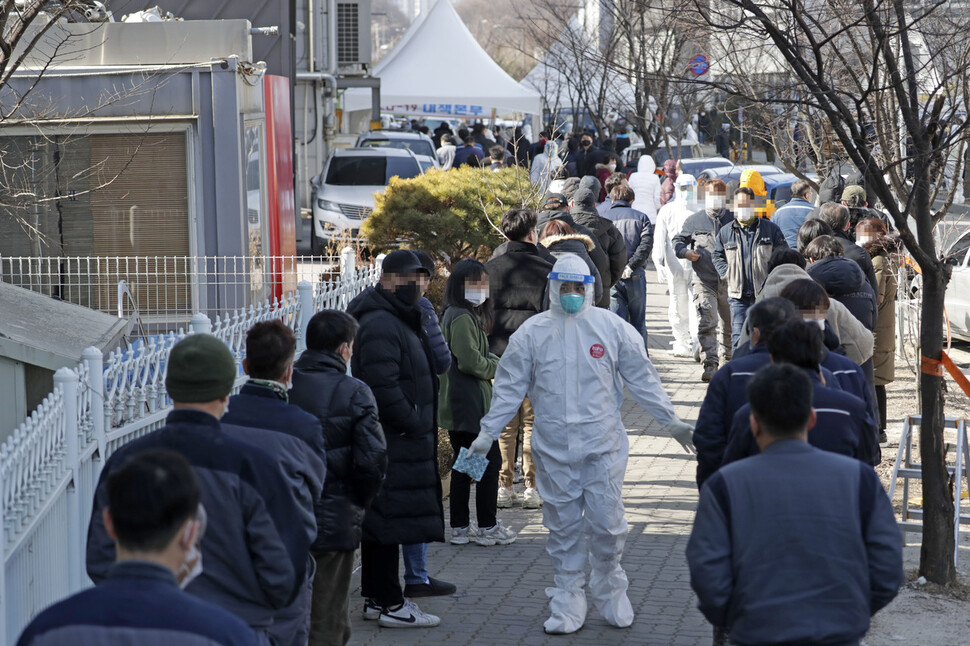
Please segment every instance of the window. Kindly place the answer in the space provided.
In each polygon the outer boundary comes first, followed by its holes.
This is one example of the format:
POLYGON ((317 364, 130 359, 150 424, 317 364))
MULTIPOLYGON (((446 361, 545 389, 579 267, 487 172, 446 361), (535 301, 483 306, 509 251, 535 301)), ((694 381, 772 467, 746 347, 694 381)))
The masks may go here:
POLYGON ((387 184, 392 176, 397 176, 406 179, 421 175, 420 165, 411 157, 386 157, 368 156, 364 157, 336 156, 331 159, 326 178, 326 184, 342 186, 383 186, 387 184))
POLYGON ((422 139, 371 138, 368 138, 361 142, 360 147, 383 148, 392 148, 406 150, 410 150, 413 154, 433 157, 436 153, 432 144, 422 139))

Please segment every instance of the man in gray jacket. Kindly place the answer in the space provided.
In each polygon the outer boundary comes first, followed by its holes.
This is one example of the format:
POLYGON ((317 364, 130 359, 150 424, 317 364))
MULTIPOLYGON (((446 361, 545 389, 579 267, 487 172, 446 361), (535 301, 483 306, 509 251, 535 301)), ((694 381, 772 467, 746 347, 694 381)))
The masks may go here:
POLYGON ((727 209, 726 198, 727 187, 723 180, 715 179, 705 185, 705 208, 692 214, 685 221, 682 229, 672 240, 676 257, 692 261, 693 277, 693 300, 698 316, 698 339, 705 356, 701 381, 709 382, 719 367, 717 335, 719 317, 721 322, 722 352, 725 363, 732 358, 731 331, 731 318, 727 294, 727 282, 721 278, 714 264, 712 256, 720 229, 733 221, 733 213, 727 209))
POLYGON ((857 644, 869 629, 870 617, 891 601, 903 582, 902 539, 891 505, 873 468, 864 462, 809 446, 808 431, 816 422, 811 382, 804 372, 793 366, 771 364, 758 371, 748 384, 751 430, 762 453, 723 467, 705 482, 686 552, 694 591, 698 597, 698 607, 715 627, 726 629, 733 644, 857 644))
POLYGON ((95 584, 105 580, 115 559, 115 545, 103 522, 103 511, 108 506, 107 483, 111 475, 131 456, 147 449, 168 449, 186 457, 201 485, 201 500, 208 513, 208 529, 202 545, 202 572, 185 590, 236 615, 256 631, 262 645, 271 644, 269 633, 277 612, 293 603, 304 584, 309 546, 304 518, 277 463, 262 450, 228 436, 219 421, 226 409, 238 370, 228 346, 216 337, 205 334, 191 334, 175 345, 169 356, 165 386, 175 405, 163 428, 131 442, 114 452, 103 468, 95 495, 87 543, 87 572, 95 584))

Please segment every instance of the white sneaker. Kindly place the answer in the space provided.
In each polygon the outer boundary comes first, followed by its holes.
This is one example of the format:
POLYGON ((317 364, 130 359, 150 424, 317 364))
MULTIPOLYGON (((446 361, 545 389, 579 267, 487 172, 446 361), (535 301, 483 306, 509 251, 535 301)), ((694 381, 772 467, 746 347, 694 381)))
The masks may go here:
POLYGON ((502 525, 501 521, 498 519, 493 527, 479 529, 476 538, 476 543, 483 546, 500 545, 507 545, 513 543, 516 539, 516 533, 512 530, 502 525))
POLYGON ((522 498, 523 502, 522 506, 526 509, 538 509, 542 506, 542 501, 536 489, 530 487, 526 488, 522 498))
POLYGON ((516 499, 516 495, 512 489, 503 487, 500 487, 497 495, 497 508, 508 508, 512 506, 516 499))
POLYGON ((371 599, 365 599, 365 601, 362 616, 364 620, 378 620, 381 614, 382 608, 371 599))
POLYGON ((450 543, 456 545, 463 545, 468 544, 470 540, 469 533, 469 526, 459 528, 452 528, 452 534, 450 539, 450 543))
POLYGON ((384 609, 379 618, 379 624, 382 627, 393 628, 418 628, 439 626, 440 622, 439 617, 422 611, 414 602, 406 599, 401 608, 394 610, 384 609))

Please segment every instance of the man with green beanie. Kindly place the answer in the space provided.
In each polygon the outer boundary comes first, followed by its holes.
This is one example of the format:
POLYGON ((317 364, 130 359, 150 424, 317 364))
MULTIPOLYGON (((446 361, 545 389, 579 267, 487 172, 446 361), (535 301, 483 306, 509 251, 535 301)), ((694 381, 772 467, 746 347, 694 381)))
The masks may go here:
POLYGON ((298 506, 278 465, 260 449, 229 437, 219 420, 225 412, 239 371, 231 353, 223 341, 208 334, 191 334, 173 346, 167 364, 165 387, 175 406, 162 428, 127 444, 111 455, 101 474, 95 496, 87 544, 87 572, 95 584, 104 579, 115 558, 114 543, 105 530, 101 514, 107 503, 106 483, 110 475, 132 455, 150 449, 166 449, 182 454, 189 462, 201 486, 201 503, 208 513, 208 526, 199 562, 185 580, 186 590, 239 616, 254 629, 264 646, 271 643, 267 633, 278 610, 292 604, 306 577, 306 560, 309 544, 298 506))

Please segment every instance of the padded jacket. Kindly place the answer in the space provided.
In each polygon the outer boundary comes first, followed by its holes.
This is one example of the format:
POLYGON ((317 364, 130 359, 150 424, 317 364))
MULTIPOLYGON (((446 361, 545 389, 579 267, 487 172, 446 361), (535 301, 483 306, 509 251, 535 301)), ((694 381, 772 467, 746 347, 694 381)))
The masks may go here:
POLYGON ((316 417, 322 425, 322 436, 326 445, 327 473, 322 498, 315 507, 318 534, 311 548, 313 552, 354 550, 360 545, 365 510, 377 495, 383 482, 387 468, 387 447, 376 404, 369 388, 361 381, 346 374, 346 365, 342 357, 334 353, 307 349, 294 366, 291 401, 316 417))
POLYGON ((825 289, 829 296, 841 302, 869 332, 875 329, 878 313, 878 307, 874 290, 870 287, 861 269, 851 260, 843 256, 835 256, 822 259, 810 265, 807 269, 808 274, 825 289))
POLYGON ((647 215, 632 208, 629 202, 618 200, 610 206, 603 216, 612 221, 621 235, 627 250, 627 265, 634 271, 641 269, 650 257, 653 243, 653 234, 654 228, 647 215))
POLYGON ((713 254, 713 262, 721 278, 726 280, 728 297, 737 299, 750 295, 756 297, 760 294, 764 282, 768 274, 767 264, 772 252, 778 247, 789 247, 780 229, 767 219, 757 218, 751 226, 755 228, 752 240, 751 229, 742 225, 736 221, 722 227, 718 233, 713 254))
POLYGON ((592 230, 597 246, 604 250, 606 258, 606 263, 593 257, 603 281, 603 293, 596 305, 603 308, 609 308, 610 302, 609 290, 620 278, 627 264, 627 249, 623 237, 611 220, 602 217, 594 210, 588 211, 578 207, 572 207, 570 213, 576 222, 592 230))
POLYGON ((544 296, 548 285, 548 275, 552 270, 554 258, 545 248, 541 248, 546 255, 540 254, 540 247, 526 242, 510 241, 502 245, 503 253, 496 253, 485 265, 489 280, 489 297, 492 303, 494 313, 492 330, 489 336, 490 351, 499 356, 503 354, 508 344, 509 338, 525 321, 545 308, 544 296))
POLYGON ((167 449, 182 454, 192 466, 201 488, 201 501, 207 511, 208 521, 205 538, 202 542, 203 573, 188 585, 187 591, 238 616, 252 628, 265 632, 270 626, 277 611, 290 605, 304 585, 309 544, 299 508, 291 493, 291 488, 275 460, 257 447, 230 437, 218 419, 206 412, 178 408, 169 413, 164 427, 125 445, 110 456, 101 473, 95 495, 88 533, 86 566, 88 574, 96 584, 104 580, 115 559, 115 544, 105 530, 101 514, 107 505, 106 484, 109 476, 130 456, 149 449, 167 449))
POLYGON ((418 305, 408 306, 378 285, 367 289, 350 302, 347 311, 360 322, 352 363, 353 374, 367 385, 373 393, 387 444, 388 467, 384 485, 365 514, 362 541, 386 545, 444 541, 444 527, 441 484, 437 458, 437 414, 438 380, 433 368, 432 353, 422 327, 422 313, 418 305))

